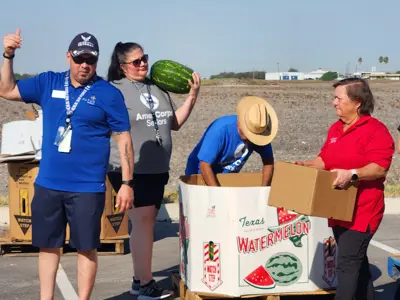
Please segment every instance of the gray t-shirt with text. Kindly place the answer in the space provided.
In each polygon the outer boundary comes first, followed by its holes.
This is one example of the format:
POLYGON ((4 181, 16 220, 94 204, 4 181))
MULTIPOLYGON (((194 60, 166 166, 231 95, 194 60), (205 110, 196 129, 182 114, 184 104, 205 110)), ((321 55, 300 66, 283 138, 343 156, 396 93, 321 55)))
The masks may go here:
MULTIPOLYGON (((167 93, 148 80, 144 82, 136 82, 137 88, 134 83, 125 78, 119 81, 110 82, 122 92, 129 114, 131 126, 131 133, 135 157, 134 173, 141 174, 155 174, 168 172, 172 149, 171 129, 175 116, 175 105, 167 93), (151 96, 154 102, 154 108, 159 130, 162 140, 162 146, 157 145, 156 134, 153 119, 148 101, 148 90, 150 90, 151 96)), ((120 157, 117 145, 113 137, 111 142, 110 165, 110 169, 120 170, 121 166, 120 161, 120 157)))

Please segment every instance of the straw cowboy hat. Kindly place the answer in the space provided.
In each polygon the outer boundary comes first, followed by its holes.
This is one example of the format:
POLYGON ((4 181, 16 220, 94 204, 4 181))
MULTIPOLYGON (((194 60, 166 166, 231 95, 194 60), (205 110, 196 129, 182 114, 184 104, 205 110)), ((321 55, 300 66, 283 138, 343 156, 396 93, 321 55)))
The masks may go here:
POLYGON ((241 130, 248 140, 254 144, 262 146, 271 143, 276 136, 278 128, 278 119, 275 111, 271 105, 265 100, 259 97, 253 96, 248 96, 241 99, 237 105, 236 110, 238 118, 239 126, 241 130))

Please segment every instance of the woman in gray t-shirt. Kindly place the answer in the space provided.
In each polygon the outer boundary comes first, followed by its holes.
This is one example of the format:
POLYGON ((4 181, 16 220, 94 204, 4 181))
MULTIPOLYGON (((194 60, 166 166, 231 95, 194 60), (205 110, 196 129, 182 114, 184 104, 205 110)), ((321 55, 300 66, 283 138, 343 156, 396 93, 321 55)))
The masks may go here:
POLYGON ((191 89, 187 98, 181 107, 175 110, 175 105, 167 92, 156 86, 151 80, 146 77, 148 72, 148 57, 141 46, 135 43, 126 43, 118 42, 114 48, 108 72, 108 80, 122 92, 130 116, 131 132, 135 156, 133 182, 122 182, 118 148, 116 143, 112 140, 108 177, 116 193, 122 184, 134 185, 134 207, 128 211, 132 224, 130 244, 134 268, 131 294, 139 295, 138 300, 151 299, 162 299, 172 295, 171 291, 165 291, 158 287, 152 276, 151 268, 153 233, 156 216, 160 208, 164 193, 164 188, 169 178, 169 167, 172 148, 171 130, 179 130, 189 116, 197 99, 200 87, 200 76, 196 73, 192 73, 193 83, 189 82, 191 89))

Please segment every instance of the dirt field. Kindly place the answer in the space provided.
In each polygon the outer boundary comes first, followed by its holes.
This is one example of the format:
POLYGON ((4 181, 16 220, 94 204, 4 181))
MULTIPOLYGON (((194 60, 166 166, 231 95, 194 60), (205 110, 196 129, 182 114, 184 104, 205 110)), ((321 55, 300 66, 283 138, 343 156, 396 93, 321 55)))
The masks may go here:
MULTIPOLYGON (((200 138, 207 126, 217 117, 235 112, 235 105, 243 96, 252 95, 263 97, 269 100, 276 110, 279 118, 279 129, 277 138, 272 143, 276 159, 288 161, 311 158, 317 154, 325 139, 328 128, 337 119, 334 110, 331 105, 332 93, 331 83, 313 82, 261 82, 249 84, 245 82, 229 81, 223 80, 220 85, 206 85, 201 88, 200 96, 190 118, 180 131, 173 133, 173 152, 170 179, 167 189, 171 191, 177 189, 179 176, 183 174, 187 156, 200 138)), ((396 129, 399 124, 400 108, 400 82, 372 81, 371 86, 376 99, 376 107, 374 115, 385 123, 391 132, 396 142, 398 137, 396 129)), ((0 123, 25 118, 24 111, 31 110, 31 106, 4 101, 0 103, 0 123)), ((400 155, 396 154, 388 177, 388 183, 400 183, 400 155)), ((261 171, 261 159, 254 153, 242 171, 261 171)), ((0 167, 0 194, 7 193, 7 169, 4 165, 0 167)), ((183 101, 184 96, 172 95, 178 107, 183 101)))

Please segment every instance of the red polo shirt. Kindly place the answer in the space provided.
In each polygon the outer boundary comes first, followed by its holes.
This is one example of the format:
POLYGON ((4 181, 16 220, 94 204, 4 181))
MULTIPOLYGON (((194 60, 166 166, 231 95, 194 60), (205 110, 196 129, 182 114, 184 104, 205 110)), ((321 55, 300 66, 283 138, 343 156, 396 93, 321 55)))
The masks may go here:
MULTIPOLYGON (((340 120, 334 123, 329 129, 327 138, 319 154, 325 164, 325 170, 340 169, 356 169, 361 168, 371 163, 375 163, 384 168, 389 168, 391 164, 393 155, 395 150, 394 141, 386 126, 378 120, 370 116, 363 116, 359 118, 360 119, 343 133, 343 124, 340 120)), ((354 230, 365 232, 370 224, 370 233, 375 233, 383 217, 385 205, 384 202, 384 184, 385 178, 367 181, 360 181, 354 215, 352 222, 346 222, 338 220, 328 220, 329 226, 340 226, 354 230)))

